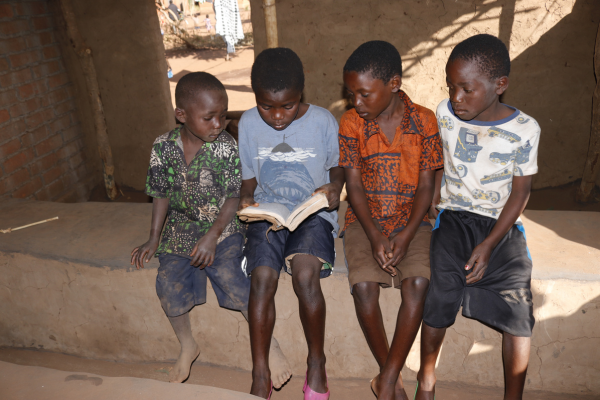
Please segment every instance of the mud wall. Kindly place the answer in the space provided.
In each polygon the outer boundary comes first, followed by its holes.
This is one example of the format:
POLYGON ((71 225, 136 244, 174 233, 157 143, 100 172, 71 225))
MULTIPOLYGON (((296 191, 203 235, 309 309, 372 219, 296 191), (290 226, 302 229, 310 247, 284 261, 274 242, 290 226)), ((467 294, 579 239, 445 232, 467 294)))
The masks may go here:
MULTIPOLYGON (((174 126, 174 118, 167 76, 167 68, 158 19, 154 2, 147 0, 95 0, 71 0, 80 32, 93 55, 101 97, 103 102, 109 139, 115 164, 115 178, 118 184, 143 189, 151 147, 154 139, 174 126)), ((86 152, 93 163, 92 168, 100 179, 101 173, 90 104, 87 96, 85 80, 78 61, 65 35, 57 0, 49 0, 61 30, 60 40, 69 74, 75 85, 80 117, 85 135, 86 152)))
MULTIPOLYGON (((363 42, 376 39, 389 41, 398 48, 403 58, 404 76, 403 89, 417 102, 434 110, 439 102, 447 96, 444 68, 448 55, 457 43, 474 34, 485 33, 497 35, 509 46, 512 62, 511 82, 503 101, 519 108, 537 119, 543 129, 539 157, 540 171, 534 180, 534 187, 539 188, 564 184, 581 178, 589 141, 592 97, 595 84, 593 68, 593 48, 600 17, 600 3, 596 0, 470 0, 448 1, 441 0, 375 1, 346 0, 342 2, 331 0, 278 0, 276 4, 280 46, 290 47, 299 54, 304 63, 306 76, 305 100, 330 109, 339 118, 346 108, 342 90, 342 67, 352 51, 363 42)), ((266 47, 263 12, 252 12, 256 55, 266 47)), ((262 0, 250 0, 253 10, 261 10, 262 0)))

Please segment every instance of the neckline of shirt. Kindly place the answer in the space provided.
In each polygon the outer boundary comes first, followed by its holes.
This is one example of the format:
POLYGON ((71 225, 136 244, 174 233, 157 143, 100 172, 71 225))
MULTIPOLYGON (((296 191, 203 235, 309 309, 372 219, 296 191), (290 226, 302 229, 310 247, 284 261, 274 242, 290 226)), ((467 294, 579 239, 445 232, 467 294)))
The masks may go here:
MULTIPOLYGON (((515 111, 509 116, 505 118, 499 120, 493 121, 481 121, 473 120, 467 121, 459 120, 462 122, 473 125, 480 126, 496 126, 504 124, 516 118, 520 113, 518 109, 507 104, 501 103, 503 105, 515 111)), ((447 103, 447 107, 450 113, 455 117, 460 119, 454 112, 452 108, 450 100, 448 98, 447 103)))

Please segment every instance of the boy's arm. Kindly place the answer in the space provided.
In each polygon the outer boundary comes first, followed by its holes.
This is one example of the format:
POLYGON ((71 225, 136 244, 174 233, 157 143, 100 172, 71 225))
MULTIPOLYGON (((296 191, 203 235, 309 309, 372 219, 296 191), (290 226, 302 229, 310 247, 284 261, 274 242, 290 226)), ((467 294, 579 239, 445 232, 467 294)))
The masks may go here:
POLYGON ((343 186, 345 182, 344 169, 338 166, 331 168, 329 172, 330 183, 324 185, 318 188, 314 191, 313 195, 320 192, 326 194, 329 205, 328 211, 333 210, 339 207, 340 200, 340 196, 343 186))
POLYGON ((164 224, 168 209, 169 202, 168 198, 155 198, 153 200, 153 206, 151 228, 149 240, 142 245, 135 248, 131 254, 131 265, 135 265, 137 269, 144 268, 144 259, 147 264, 156 251, 159 244, 161 232, 164 224))
POLYGON ((256 189, 257 185, 257 181, 255 177, 247 180, 242 180, 238 210, 241 210, 249 206, 257 207, 258 203, 255 202, 254 197, 254 193, 256 189))
POLYGON ((389 258, 392 257, 392 251, 389 240, 377 228, 371 216, 361 178, 361 170, 353 168, 344 168, 348 198, 354 212, 362 226, 371 244, 372 248, 373 256, 383 270, 395 277, 396 271, 387 263, 389 258))
POLYGON ((237 197, 230 197, 224 202, 214 223, 208 231, 195 245, 190 255, 192 259, 190 264, 194 266, 202 266, 202 268, 212 265, 214 261, 217 243, 218 239, 221 235, 223 231, 234 218, 240 199, 237 197))
POLYGON ((494 227, 490 233, 482 243, 475 247, 470 258, 465 266, 465 270, 473 269, 471 273, 466 277, 466 283, 471 284, 481 280, 487 268, 490 256, 494 249, 514 224, 524 210, 530 195, 532 178, 532 174, 528 176, 514 176, 512 183, 512 191, 494 227))
POLYGON ((434 193, 436 170, 423 170, 419 172, 419 180, 409 218, 407 224, 403 230, 390 239, 390 243, 393 255, 386 263, 386 265, 394 266, 398 264, 405 256, 409 245, 416 233, 431 205, 432 199, 434 193))
POLYGON ((435 171, 435 178, 433 198, 429 210, 429 219, 436 219, 440 211, 436 208, 440 201, 441 193, 441 185, 443 177, 444 171, 445 170, 442 168, 435 171))

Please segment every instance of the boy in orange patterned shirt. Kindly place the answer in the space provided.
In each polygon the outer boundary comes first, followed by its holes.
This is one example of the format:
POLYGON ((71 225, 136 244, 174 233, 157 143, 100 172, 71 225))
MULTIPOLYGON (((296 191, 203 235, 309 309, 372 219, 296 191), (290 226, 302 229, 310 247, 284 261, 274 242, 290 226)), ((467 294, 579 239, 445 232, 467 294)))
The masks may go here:
POLYGON ((407 399, 400 373, 421 324, 424 303, 429 283, 429 246, 432 228, 427 215, 434 192, 435 170, 443 168, 442 149, 436 118, 433 111, 413 103, 401 89, 402 69, 400 54, 392 44, 381 41, 372 41, 363 44, 351 55, 344 67, 344 83, 355 108, 345 113, 341 120, 339 136, 340 146, 340 167, 344 167, 349 204, 343 235, 351 289, 359 322, 374 356, 380 367, 380 374, 370 382, 373 391, 381 399, 407 399), (380 287, 398 287, 402 292, 402 302, 391 347, 388 343, 379 306, 380 287))

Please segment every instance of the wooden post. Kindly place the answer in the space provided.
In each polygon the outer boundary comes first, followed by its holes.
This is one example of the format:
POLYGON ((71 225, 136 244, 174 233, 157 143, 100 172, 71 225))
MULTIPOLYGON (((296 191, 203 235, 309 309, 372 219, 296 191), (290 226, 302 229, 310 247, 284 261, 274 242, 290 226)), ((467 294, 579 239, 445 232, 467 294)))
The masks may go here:
POLYGON ((114 164, 108 136, 103 106, 98 84, 97 77, 91 50, 86 44, 78 29, 74 12, 70 0, 59 0, 61 13, 65 23, 67 36, 73 48, 79 59, 85 78, 89 99, 91 104, 99 154, 102 161, 105 187, 109 199, 116 200, 118 193, 114 177, 114 164))
POLYGON ((576 196, 577 201, 584 202, 590 201, 590 199, 600 167, 600 24, 596 39, 594 59, 594 64, 596 80, 596 87, 593 95, 592 118, 591 129, 588 153, 583 173, 581 185, 576 196))
POLYGON ((275 0, 263 0, 263 6, 265 18, 267 45, 268 48, 273 48, 278 47, 278 39, 277 22, 275 0))

